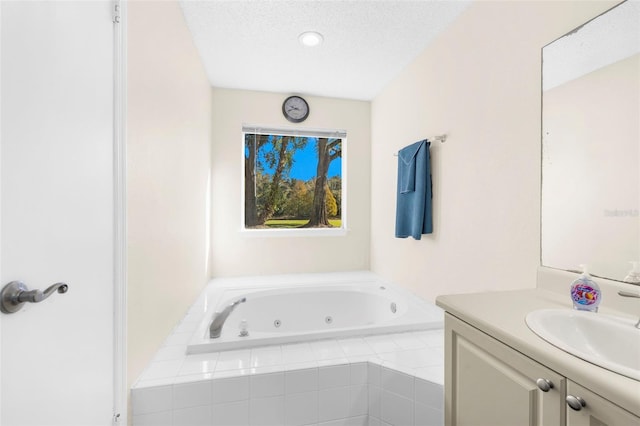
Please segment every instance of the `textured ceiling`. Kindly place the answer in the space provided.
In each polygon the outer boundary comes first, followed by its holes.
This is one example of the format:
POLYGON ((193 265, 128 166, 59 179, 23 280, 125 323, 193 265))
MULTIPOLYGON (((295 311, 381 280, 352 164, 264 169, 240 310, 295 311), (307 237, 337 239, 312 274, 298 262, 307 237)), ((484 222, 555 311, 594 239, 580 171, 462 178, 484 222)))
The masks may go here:
POLYGON ((181 6, 212 85, 217 87, 304 94, 348 99, 371 100, 445 28, 467 7, 470 1, 464 0, 270 0, 182 0, 181 6), (324 35, 324 44, 315 48, 304 47, 298 41, 299 34, 305 31, 317 31, 324 35))

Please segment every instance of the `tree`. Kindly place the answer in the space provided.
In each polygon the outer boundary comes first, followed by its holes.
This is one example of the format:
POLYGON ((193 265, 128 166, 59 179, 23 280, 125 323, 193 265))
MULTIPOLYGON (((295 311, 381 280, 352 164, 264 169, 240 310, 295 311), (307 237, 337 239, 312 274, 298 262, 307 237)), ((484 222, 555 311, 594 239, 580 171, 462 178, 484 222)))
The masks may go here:
POLYGON ((317 138, 317 145, 318 161, 312 209, 309 221, 304 227, 332 227, 328 220, 327 211, 325 200, 327 184, 327 174, 331 162, 337 158, 341 157, 341 139, 317 138))
POLYGON ((303 137, 283 136, 273 136, 272 143, 274 149, 265 153, 265 161, 270 168, 275 168, 270 185, 267 191, 258 221, 263 224, 274 215, 275 211, 278 210, 278 201, 282 200, 282 195, 283 188, 282 181, 288 174, 294 162, 294 157, 295 151, 305 146, 307 142, 307 138, 303 137))
POLYGON ((328 186, 330 190, 336 201, 337 207, 337 212, 334 216, 341 217, 342 213, 341 211, 342 203, 342 177, 339 175, 335 175, 328 179, 328 186))
POLYGON ((265 157, 267 162, 272 167, 276 166, 272 179, 267 191, 262 210, 259 215, 258 220, 260 224, 264 224, 274 214, 276 207, 276 203, 280 190, 280 183, 285 168, 289 168, 292 163, 292 153, 288 153, 287 149, 291 137, 278 136, 272 141, 274 149, 266 153, 265 157))
POLYGON ((277 135, 263 135, 246 133, 245 138, 245 227, 254 227, 262 225, 277 213, 282 214, 285 204, 285 196, 290 189, 291 185, 287 178, 294 161, 294 152, 306 145, 309 138, 277 135))
POLYGON ((292 187, 284 210, 284 214, 289 217, 298 219, 303 218, 308 218, 311 210, 312 200, 312 195, 305 183, 299 180, 294 180, 292 183, 292 187))
POLYGON ((246 133, 245 136, 245 227, 252 227, 260 224, 258 216, 256 189, 256 162, 257 154, 260 149, 267 141, 268 135, 259 135, 246 133))
POLYGON ((326 191, 325 202, 327 214, 328 217, 334 217, 337 215, 338 209, 337 201, 329 187, 328 185, 325 190, 326 191))

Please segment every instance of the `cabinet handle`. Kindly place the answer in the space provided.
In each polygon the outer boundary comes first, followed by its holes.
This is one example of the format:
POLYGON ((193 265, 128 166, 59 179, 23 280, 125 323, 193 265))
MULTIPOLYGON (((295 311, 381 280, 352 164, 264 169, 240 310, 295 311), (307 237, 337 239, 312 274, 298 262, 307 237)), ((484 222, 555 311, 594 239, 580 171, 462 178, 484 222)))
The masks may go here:
POLYGON ((549 380, 544 378, 541 378, 537 379, 536 383, 539 389, 544 392, 547 392, 554 387, 553 383, 549 380))
POLYGON ((566 398, 566 402, 568 406, 572 409, 576 411, 580 411, 582 408, 586 406, 586 404, 585 400, 580 397, 577 397, 572 395, 568 395, 566 398))

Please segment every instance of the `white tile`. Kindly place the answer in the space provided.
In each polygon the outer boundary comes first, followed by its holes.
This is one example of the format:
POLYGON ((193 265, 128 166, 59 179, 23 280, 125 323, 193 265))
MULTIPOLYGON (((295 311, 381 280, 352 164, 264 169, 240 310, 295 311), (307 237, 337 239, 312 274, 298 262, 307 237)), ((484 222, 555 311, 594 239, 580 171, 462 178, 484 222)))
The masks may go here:
POLYGON ((134 415, 132 419, 132 426, 172 426, 172 411, 164 411, 150 414, 134 415))
POLYGON ((420 426, 444 426, 444 416, 443 411, 435 409, 426 405, 415 402, 415 415, 414 419, 415 425, 420 426))
POLYGON ((395 362, 384 361, 382 365, 383 368, 386 368, 391 369, 403 374, 411 376, 415 376, 415 369, 409 367, 404 364, 399 364, 395 362))
POLYGON ((191 332, 183 332, 181 333, 172 333, 165 341, 163 346, 182 345, 184 346, 187 345, 193 333, 191 332))
POLYGON ((424 339, 421 339, 412 333, 403 333, 401 334, 394 335, 393 339, 396 344, 403 350, 419 349, 427 346, 427 345, 424 339))
POLYGON ((368 385, 353 385, 349 387, 349 416, 353 417, 357 416, 368 415, 368 385))
POLYGON ((306 392, 318 390, 318 368, 313 368, 311 369, 306 369, 287 371, 285 374, 285 394, 289 394, 301 392, 306 392))
POLYGON ((358 416, 356 417, 351 417, 347 419, 346 420, 345 426, 368 426, 368 416, 358 416))
POLYGON ((368 420, 367 416, 359 416, 357 417, 352 417, 341 419, 334 420, 326 422, 319 423, 318 426, 368 426, 368 420))
POLYGON ((262 347, 251 350, 251 354, 250 367, 260 367, 278 365, 283 363, 282 352, 280 346, 271 346, 269 347, 262 347))
POLYGON ((333 388, 321 390, 319 392, 319 408, 318 421, 321 422, 327 422, 325 421, 340 419, 348 417, 349 408, 348 387, 339 387, 337 388, 333 388))
POLYGON ((318 391, 314 391, 310 392, 306 392, 289 394, 285 395, 285 426, 299 426, 313 424, 317 423, 318 419, 318 402, 319 398, 318 391))
POLYGON ((395 425, 413 425, 414 407, 413 400, 408 399, 391 392, 383 390, 382 392, 381 419, 385 422, 395 425))
POLYGON ((212 388, 213 396, 212 400, 214 404, 244 400, 249 398, 249 376, 242 376, 240 377, 235 377, 223 379, 214 379, 212 388))
POLYGON ((216 367, 216 371, 228 370, 241 369, 249 368, 251 361, 251 350, 238 350, 236 351, 228 351, 220 352, 218 358, 216 367))
POLYGON ((444 387, 440 384, 433 383, 422 379, 416 378, 415 381, 415 401, 440 411, 444 410, 444 387))
POLYGON ((217 380, 218 379, 224 379, 237 377, 244 376, 248 376, 254 373, 254 369, 248 368, 244 368, 246 369, 224 370, 220 371, 216 369, 216 370, 213 374, 213 379, 217 380))
POLYGON ((430 366, 432 367, 427 367, 415 369, 415 373, 416 377, 435 383, 442 385, 444 385, 444 366, 430 366))
POLYGON ((372 348, 377 354, 386 353, 396 351, 401 349, 390 337, 383 335, 379 336, 366 336, 364 339, 372 348))
POLYGON ((211 381, 214 377, 214 373, 201 373, 197 374, 176 376, 172 382, 173 385, 179 384, 199 382, 207 381, 211 381))
POLYGON ((395 393, 409 399, 414 399, 414 377, 388 368, 383 367, 381 374, 381 386, 384 390, 395 393))
POLYGON ((332 366, 341 365, 348 365, 349 363, 349 359, 347 358, 332 358, 330 359, 322 360, 318 360, 317 363, 318 367, 332 366))
POLYGON ((204 405, 210 405, 212 402, 212 383, 209 381, 205 381, 201 382, 197 382, 180 384, 174 384, 173 389, 173 409, 179 409, 204 405))
POLYGON ((253 398, 269 397, 274 396, 284 395, 285 391, 285 384, 284 373, 280 372, 281 373, 263 374, 257 374, 250 376, 250 397, 253 398))
POLYGON ((250 399, 249 418, 249 424, 257 426, 278 426, 284 423, 284 396, 279 396, 275 397, 250 399))
POLYGON ((381 416, 382 389, 378 386, 372 385, 368 385, 368 394, 369 404, 368 403, 369 410, 369 416, 372 416, 376 418, 380 418, 381 416))
POLYGON ((208 373, 214 372, 216 368, 218 353, 213 353, 211 354, 194 355, 192 356, 186 357, 177 375, 190 375, 208 373))
POLYGON ((310 346, 307 342, 302 344, 281 345, 282 355, 282 362, 286 364, 290 364, 307 362, 316 361, 316 358, 310 346))
POLYGON ((212 409, 212 419, 211 426, 245 426, 249 425, 249 400, 236 402, 219 404, 214 405, 212 409))
POLYGON ((158 350, 154 356, 153 361, 163 361, 176 360, 184 358, 186 353, 186 346, 180 345, 174 346, 164 346, 158 350))
POLYGON ((444 329, 435 329, 437 330, 432 330, 416 332, 415 331, 414 335, 423 341, 424 341, 427 346, 434 347, 444 347, 444 329))
POLYGON ((342 339, 338 340, 338 342, 344 353, 349 357, 354 356, 370 355, 375 354, 372 348, 368 345, 364 339, 359 337, 359 338, 342 339))
POLYGON ((369 416, 369 421, 368 426, 382 426, 380 419, 373 417, 369 416))
POLYGON ((358 363, 365 363, 369 362, 372 358, 377 358, 377 354, 373 354, 375 355, 367 355, 353 356, 349 356, 348 359, 349 363, 353 364, 358 363))
POLYGON ((317 369, 319 365, 318 366, 318 362, 314 360, 314 361, 305 362, 290 364, 284 364, 285 371, 290 371, 306 369, 317 369))
POLYGON ((311 342, 310 345, 313 352, 317 360, 325 360, 337 358, 345 358, 346 355, 336 340, 323 340, 321 341, 311 342))
POLYGON ((433 352, 436 354, 438 359, 441 360, 442 363, 444 363, 445 350, 443 346, 440 346, 436 347, 432 347, 433 352))
POLYGON ((145 378, 140 377, 135 383, 133 388, 138 389, 165 386, 169 386, 173 384, 175 377, 170 377, 158 379, 142 380, 145 378))
POLYGON ((368 363, 364 362, 354 363, 350 364, 350 371, 349 373, 350 379, 349 383, 352 385, 367 384, 368 382, 368 363))
POLYGON ((132 412, 134 416, 139 415, 165 411, 172 408, 172 386, 160 386, 162 387, 141 388, 141 389, 133 388, 131 394, 132 412))
POLYGON ((184 359, 176 359, 178 360, 159 361, 151 362, 145 370, 140 378, 140 379, 145 381, 166 378, 171 378, 177 375, 177 374, 180 369, 184 359))
POLYGON ((368 383, 371 385, 377 386, 381 386, 381 366, 377 364, 369 362, 367 365, 368 373, 368 383))
POLYGON ((173 411, 173 425, 186 426, 210 426, 212 421, 212 409, 210 405, 201 406, 179 409, 173 411))
POLYGON ((258 367, 254 367, 250 369, 249 369, 252 373, 250 374, 263 374, 280 373, 284 373, 286 370, 286 366, 283 364, 279 364, 277 365, 273 365, 258 367))
POLYGON ((426 347, 428 348, 414 350, 398 351, 378 354, 378 356, 385 361, 391 362, 398 365, 413 369, 441 364, 443 361, 443 357, 438 353, 436 349, 426 347))
POLYGON ((347 386, 349 383, 349 375, 350 365, 348 364, 341 365, 322 367, 319 368, 319 389, 325 389, 333 387, 343 386, 347 386))

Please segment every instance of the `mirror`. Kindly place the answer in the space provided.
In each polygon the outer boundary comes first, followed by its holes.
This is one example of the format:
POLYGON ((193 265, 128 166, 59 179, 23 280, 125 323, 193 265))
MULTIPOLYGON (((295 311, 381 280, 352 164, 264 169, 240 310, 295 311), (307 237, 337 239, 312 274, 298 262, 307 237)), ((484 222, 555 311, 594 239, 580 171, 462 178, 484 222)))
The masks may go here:
POLYGON ((580 264, 588 264, 590 273, 596 276, 623 281, 632 267, 628 261, 640 261, 640 2, 627 0, 543 48, 542 97, 542 171, 541 258, 543 266, 559 269, 577 271, 580 264))

